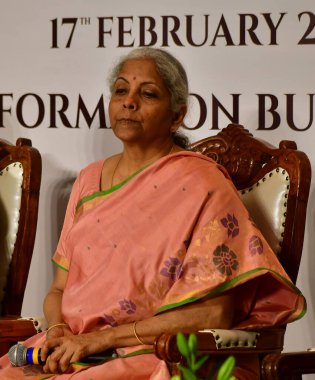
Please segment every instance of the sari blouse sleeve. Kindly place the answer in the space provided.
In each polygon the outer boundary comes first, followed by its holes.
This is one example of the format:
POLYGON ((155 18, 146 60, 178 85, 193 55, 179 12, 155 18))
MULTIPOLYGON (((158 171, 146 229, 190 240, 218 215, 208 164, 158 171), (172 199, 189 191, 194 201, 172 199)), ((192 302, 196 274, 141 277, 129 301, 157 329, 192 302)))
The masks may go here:
POLYGON ((64 220, 63 226, 57 246, 56 250, 52 258, 53 263, 62 269, 68 271, 70 264, 70 258, 67 249, 67 243, 66 245, 68 235, 73 225, 75 217, 76 211, 76 206, 80 198, 80 174, 76 179, 73 185, 67 207, 64 220))
POLYGON ((52 259, 54 264, 67 271, 69 270, 70 262, 70 253, 67 247, 67 241, 71 230, 77 218, 77 210, 80 200, 94 192, 100 190, 100 181, 102 168, 104 164, 104 160, 99 160, 89 165, 85 168, 81 170, 73 185, 67 207, 63 226, 57 247, 52 259))

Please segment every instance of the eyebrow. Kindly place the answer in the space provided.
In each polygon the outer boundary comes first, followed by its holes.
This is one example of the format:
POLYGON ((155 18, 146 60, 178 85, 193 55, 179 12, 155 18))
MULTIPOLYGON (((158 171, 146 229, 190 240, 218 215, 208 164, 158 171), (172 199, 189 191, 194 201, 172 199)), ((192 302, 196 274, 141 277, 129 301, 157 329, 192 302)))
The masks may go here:
MULTIPOLYGON (((141 85, 153 84, 154 85, 158 87, 159 86, 155 83, 157 82, 151 81, 143 81, 145 82, 141 82, 141 85)), ((116 78, 115 83, 119 80, 122 80, 129 84, 130 83, 126 78, 119 76, 121 77, 117 77, 117 80, 116 78)))
POLYGON ((117 77, 115 81, 115 84, 118 80, 122 80, 128 83, 129 83, 127 79, 123 77, 117 77))

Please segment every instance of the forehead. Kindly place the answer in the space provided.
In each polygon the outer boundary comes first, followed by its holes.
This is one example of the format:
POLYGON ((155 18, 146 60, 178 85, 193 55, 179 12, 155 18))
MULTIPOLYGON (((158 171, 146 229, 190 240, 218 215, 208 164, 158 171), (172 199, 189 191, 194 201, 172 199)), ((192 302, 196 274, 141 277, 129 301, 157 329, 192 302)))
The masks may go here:
POLYGON ((118 75, 118 79, 120 76, 129 80, 136 80, 148 82, 152 82, 160 85, 164 85, 164 82, 157 70, 154 60, 147 58, 141 59, 134 59, 126 61, 123 65, 118 75))

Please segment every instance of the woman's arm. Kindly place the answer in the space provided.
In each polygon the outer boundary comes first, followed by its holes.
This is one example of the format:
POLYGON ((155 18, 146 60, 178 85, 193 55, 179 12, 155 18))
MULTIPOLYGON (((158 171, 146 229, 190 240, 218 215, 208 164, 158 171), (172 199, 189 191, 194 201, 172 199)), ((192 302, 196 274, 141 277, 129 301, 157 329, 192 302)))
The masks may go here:
POLYGON ((62 296, 68 276, 68 272, 59 268, 57 268, 52 284, 45 298, 44 303, 44 314, 46 319, 48 323, 48 328, 56 324, 64 323, 62 316, 61 309, 62 296))
MULTIPOLYGON (((175 334, 180 331, 187 333, 206 328, 230 328, 233 320, 233 299, 231 291, 225 294, 206 300, 177 308, 149 318, 137 322, 136 331, 141 340, 146 344, 153 344, 156 337, 163 333, 175 334)), ((52 372, 65 372, 71 362, 79 361, 86 356, 112 348, 140 345, 134 333, 134 323, 122 325, 94 332, 78 335, 72 335, 54 339, 50 339, 46 341, 42 349, 42 359, 46 359, 48 352, 53 349, 54 351, 48 358, 44 370, 52 372)))
MULTIPOLYGON (((150 318, 137 322, 136 330, 137 334, 144 343, 149 344, 153 344, 156 337, 163 333, 175 334, 180 331, 185 333, 189 333, 198 330, 208 328, 231 328, 233 320, 233 297, 231 292, 220 296, 173 309, 150 318)), ((130 345, 139 344, 134 335, 133 324, 129 325, 124 325, 111 329, 113 343, 113 347, 120 347, 130 345), (133 328, 130 334, 130 326, 133 328)))

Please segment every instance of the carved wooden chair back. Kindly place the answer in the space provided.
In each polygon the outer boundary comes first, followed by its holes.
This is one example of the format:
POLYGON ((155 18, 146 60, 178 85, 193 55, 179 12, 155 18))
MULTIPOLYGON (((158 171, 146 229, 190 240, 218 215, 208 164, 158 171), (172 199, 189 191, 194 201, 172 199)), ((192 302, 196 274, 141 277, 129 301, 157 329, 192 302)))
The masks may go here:
POLYGON ((19 138, 15 146, 4 140, 0 139, 0 316, 15 315, 20 315, 30 265, 33 251, 37 222, 39 194, 41 179, 41 157, 38 151, 32 147, 31 141, 28 139, 19 138))

